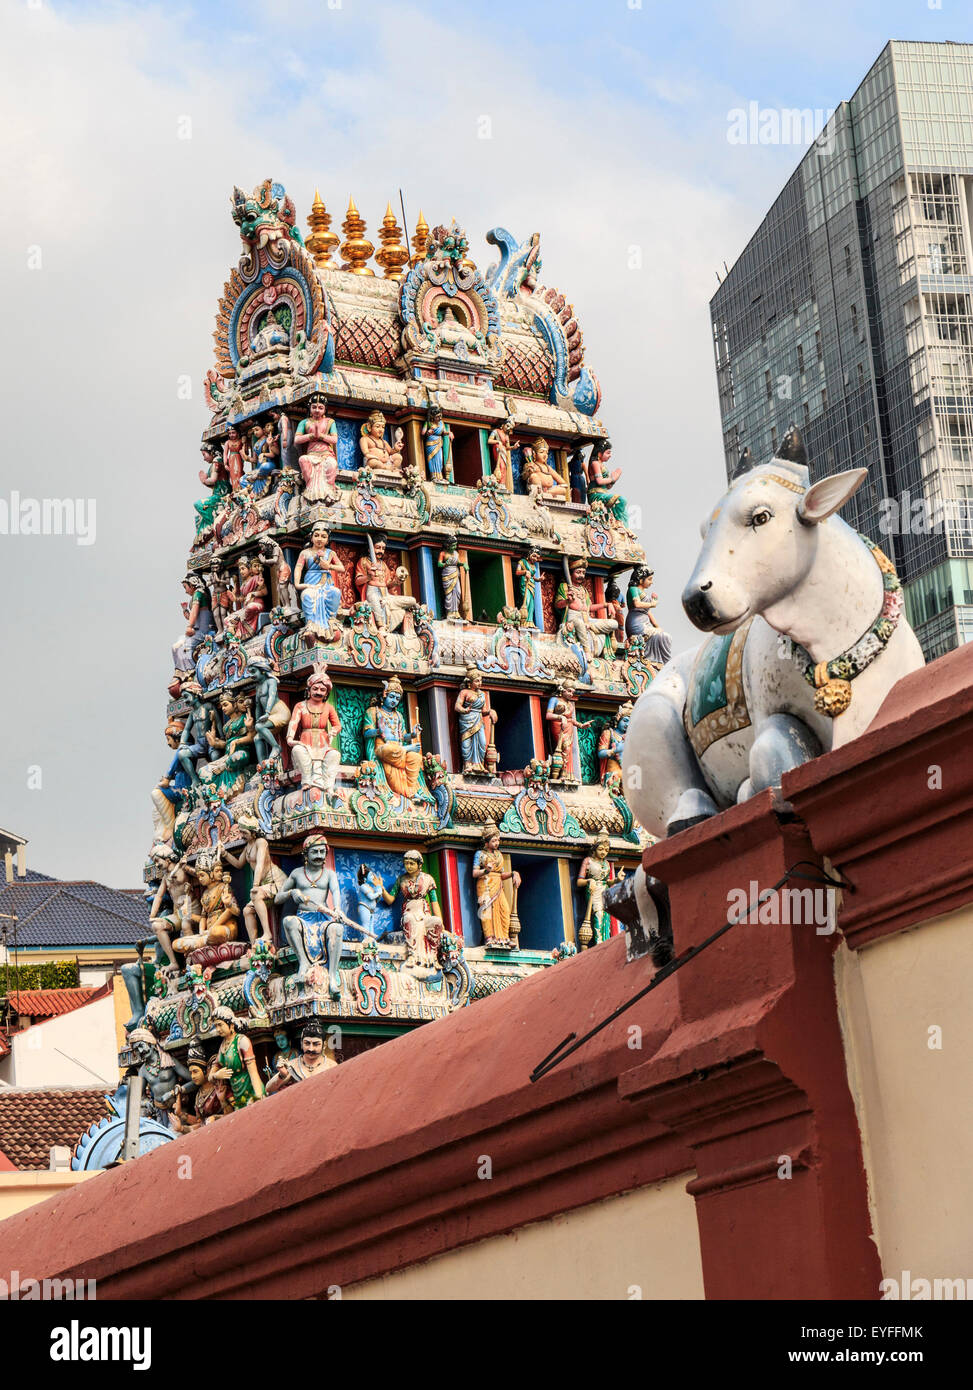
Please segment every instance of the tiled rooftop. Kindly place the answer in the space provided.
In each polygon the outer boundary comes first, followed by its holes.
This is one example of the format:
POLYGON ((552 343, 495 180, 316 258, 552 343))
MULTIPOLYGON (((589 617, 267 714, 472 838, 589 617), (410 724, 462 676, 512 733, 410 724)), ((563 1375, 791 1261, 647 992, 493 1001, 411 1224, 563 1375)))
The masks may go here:
POLYGON ((62 1145, 74 1149, 81 1135, 90 1124, 108 1114, 103 1089, 0 1089, 0 1150, 20 1171, 48 1170, 51 1146, 62 1145))
POLYGON ((68 1013, 89 1002, 95 994, 104 994, 105 990, 97 990, 92 987, 26 990, 13 992, 8 996, 8 1001, 13 1011, 22 1016, 33 1018, 46 1018, 68 1013))
MULTIPOLYGON (((29 870, 26 877, 0 887, 0 913, 17 914, 16 942, 20 947, 133 946, 136 941, 152 935, 148 923, 148 905, 138 890, 115 890, 90 880, 64 881, 29 870)), ((0 920, 9 932, 8 945, 13 946, 12 924, 0 920)))

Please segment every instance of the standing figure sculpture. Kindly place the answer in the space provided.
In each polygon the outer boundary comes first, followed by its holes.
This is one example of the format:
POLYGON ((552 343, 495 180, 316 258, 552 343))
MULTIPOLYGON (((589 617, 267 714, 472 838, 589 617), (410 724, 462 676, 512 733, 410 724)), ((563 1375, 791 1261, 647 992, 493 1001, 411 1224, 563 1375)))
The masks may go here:
POLYGON ((492 463, 491 475, 499 485, 508 491, 513 489, 513 474, 511 454, 513 444, 514 422, 512 417, 508 417, 502 425, 498 425, 489 433, 487 442, 491 452, 492 463))
POLYGON ((603 829, 596 838, 594 855, 586 857, 582 863, 576 885, 586 891, 586 907, 578 938, 583 950, 593 943, 599 943, 608 940, 610 933, 610 916, 605 905, 605 891, 612 878, 613 870, 608 861, 610 842, 608 834, 603 829))
POLYGON ((244 925, 251 943, 259 939, 272 943, 273 939, 268 906, 275 898, 285 879, 284 873, 271 857, 268 841, 263 835, 259 822, 251 816, 242 813, 235 822, 244 838, 244 847, 235 858, 227 849, 222 852, 224 860, 238 870, 248 866, 252 871, 252 884, 248 901, 243 910, 244 925))
POLYGON ((463 775, 475 774, 486 775, 495 771, 497 763, 495 741, 496 713, 492 710, 488 693, 483 690, 483 676, 479 670, 470 665, 467 670, 464 686, 458 694, 454 706, 458 723, 463 775))
POLYGON ((203 639, 215 631, 210 595, 204 583, 195 575, 190 573, 183 579, 183 588, 189 602, 183 604, 183 613, 186 624, 185 630, 173 645, 172 649, 175 671, 188 671, 193 669, 195 653, 203 639))
POLYGON ((376 470, 401 474, 403 466, 403 432, 400 427, 395 429, 391 445, 385 438, 386 418, 380 410, 373 410, 362 425, 360 435, 360 446, 365 463, 376 470))
POLYGON ((294 429, 291 419, 284 410, 275 409, 270 412, 270 420, 276 432, 278 444, 278 455, 281 469, 293 470, 298 468, 298 456, 294 441, 294 429))
POLYGON ((435 880, 423 869, 423 856, 418 850, 408 850, 404 856, 404 873, 398 877, 392 890, 383 889, 383 899, 391 906, 399 895, 402 899, 402 927, 409 953, 421 967, 434 967, 437 963, 437 955, 443 929, 443 920, 435 880))
POLYGON ((369 935, 376 935, 372 930, 373 919, 384 890, 384 885, 380 875, 363 863, 358 866, 357 877, 357 916, 360 929, 369 935))
POLYGON ((618 709, 611 723, 602 730, 598 742, 598 755, 601 784, 606 785, 611 777, 621 778, 625 738, 633 709, 632 702, 626 701, 618 709))
POLYGON ((327 526, 318 522, 312 529, 310 546, 301 551, 294 571, 294 588, 300 596, 301 609, 305 622, 305 632, 324 642, 333 641, 336 635, 335 618, 341 606, 342 595, 334 576, 344 571, 344 565, 329 545, 330 536, 327 526))
POLYGON ((179 1089, 172 1117, 173 1127, 182 1133, 188 1133, 212 1121, 224 1112, 216 1083, 209 1078, 205 1051, 200 1043, 194 1042, 189 1046, 186 1057, 190 1081, 179 1089))
POLYGON ((194 504, 196 515, 196 542, 205 542, 212 533, 216 513, 230 490, 230 484, 222 453, 217 447, 211 444, 203 444, 200 451, 204 462, 204 467, 199 473, 199 481, 210 490, 210 495, 194 504))
POLYGON ((438 565, 443 589, 444 603, 447 617, 454 621, 460 621, 469 611, 468 588, 468 562, 460 556, 456 532, 450 532, 445 545, 438 557, 438 565))
POLYGON ((156 844, 150 852, 150 857, 161 878, 150 909, 150 926, 169 964, 175 967, 179 964, 173 950, 173 941, 191 933, 193 915, 199 911, 198 890, 194 876, 188 866, 180 861, 176 852, 170 845, 156 844), (170 904, 169 911, 162 913, 166 897, 170 904))
POLYGON ((298 911, 282 918, 282 933, 298 958, 297 984, 305 983, 311 967, 317 963, 327 964, 330 996, 335 999, 340 996, 340 962, 343 946, 345 925, 364 930, 342 912, 338 876, 327 864, 328 844, 324 834, 314 833, 303 844, 303 867, 294 870, 281 886, 274 899, 277 906, 291 898, 298 911))
POLYGON ((511 881, 516 893, 521 881, 519 873, 505 870, 498 827, 491 821, 485 824, 482 831, 482 847, 475 852, 472 873, 477 895, 477 914, 481 924, 485 945, 489 947, 510 948, 513 944, 510 937, 511 907, 507 900, 503 886, 505 881, 511 881))
POLYGON ((646 637, 645 654, 648 661, 657 666, 665 665, 672 657, 671 637, 659 625, 655 618, 653 610, 658 604, 657 594, 651 588, 654 572, 646 566, 639 566, 633 570, 630 578, 627 596, 626 635, 631 636, 638 635, 646 637))
POLYGON ((280 449, 273 423, 269 421, 264 424, 259 422, 254 425, 250 442, 255 467, 249 481, 250 488, 254 497, 259 498, 269 490, 274 473, 279 467, 280 449))
POLYGON ((422 435, 427 474, 428 479, 434 483, 443 483, 452 484, 454 480, 453 457, 453 433, 448 424, 444 421, 441 407, 436 403, 430 403, 427 420, 422 425, 422 435))
POLYGON ((575 754, 576 730, 590 727, 593 721, 578 721, 575 701, 576 687, 573 681, 565 680, 560 684, 557 694, 548 701, 545 719, 550 723, 552 737, 551 780, 578 779, 580 775, 575 754))
POLYGON ((279 685, 278 674, 270 660, 265 657, 250 658, 247 672, 256 674, 257 682, 254 692, 254 742, 257 761, 261 763, 281 752, 277 733, 289 723, 290 711, 285 702, 279 698, 279 685))
POLYGON ((264 1087, 260 1077, 250 1039, 240 1031, 242 1023, 227 1006, 218 1006, 213 1013, 213 1025, 221 1041, 217 1052, 210 1065, 209 1080, 228 1082, 234 1110, 243 1109, 264 1096, 264 1087))
POLYGON ((421 774, 423 760, 421 746, 421 732, 418 727, 408 731, 400 706, 403 696, 403 688, 398 677, 383 682, 382 702, 372 704, 366 712, 361 733, 365 741, 365 758, 379 765, 392 792, 408 800, 425 801, 431 800, 422 783, 421 774))
POLYGON ((338 471, 337 450, 338 436, 336 422, 326 415, 326 398, 319 394, 310 399, 310 417, 301 420, 294 438, 294 446, 300 455, 300 469, 304 482, 304 501, 333 503, 337 498, 336 480, 338 471))
POLYGON ((223 447, 223 466, 232 491, 236 491, 240 486, 245 472, 245 464, 250 458, 246 443, 235 424, 229 428, 227 439, 223 447))
POLYGON ((325 667, 316 667, 308 678, 305 699, 295 705, 287 730, 286 739, 292 762, 300 775, 302 787, 316 787, 324 791, 327 803, 333 805, 336 799, 335 784, 341 759, 339 747, 332 746, 340 739, 341 719, 329 699, 333 685, 325 667))
POLYGON ((392 594, 391 584, 401 585, 408 576, 408 571, 403 567, 396 568, 394 575, 385 558, 387 549, 387 537, 381 534, 373 540, 374 557, 367 554, 358 560, 355 572, 355 584, 361 600, 369 603, 376 628, 381 631, 394 632, 401 627, 406 617, 416 606, 416 599, 410 595, 392 594))
POLYGON ((143 1080, 147 1100, 157 1119, 167 1126, 170 1122, 170 1114, 175 1105, 180 1081, 188 1083, 191 1074, 182 1063, 162 1048, 157 1038, 148 1028, 139 1027, 132 1030, 128 1039, 139 1062, 138 1070, 143 1080))
POLYGON ((312 1017, 305 1022, 302 1032, 300 1057, 278 1060, 275 1074, 267 1083, 266 1094, 270 1095, 337 1066, 337 1061, 325 1040, 324 1028, 320 1019, 312 1017))
POLYGON ((189 707, 176 755, 180 766, 193 787, 198 786, 201 781, 197 770, 200 764, 216 756, 216 745, 214 740, 219 737, 221 726, 215 705, 202 699, 202 689, 196 681, 190 681, 183 686, 182 693, 189 707))
POLYGON ((540 556, 539 550, 532 546, 525 555, 518 559, 514 575, 521 581, 521 598, 519 610, 523 624, 534 627, 538 626, 536 619, 536 602, 538 571, 540 556))
POLYGON ((529 446, 525 446, 522 452, 522 474, 528 490, 543 500, 569 501, 568 485, 556 470, 549 462, 549 443, 540 436, 529 446))

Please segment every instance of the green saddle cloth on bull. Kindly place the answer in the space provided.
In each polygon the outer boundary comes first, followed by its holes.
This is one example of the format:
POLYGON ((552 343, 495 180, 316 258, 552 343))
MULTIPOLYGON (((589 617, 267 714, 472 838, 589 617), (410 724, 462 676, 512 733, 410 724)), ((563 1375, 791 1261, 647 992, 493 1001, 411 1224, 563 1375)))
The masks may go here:
POLYGON ((684 710, 686 732, 698 758, 717 740, 751 725, 742 680, 742 659, 747 636, 752 622, 752 617, 734 632, 710 637, 702 644, 692 668, 684 710))

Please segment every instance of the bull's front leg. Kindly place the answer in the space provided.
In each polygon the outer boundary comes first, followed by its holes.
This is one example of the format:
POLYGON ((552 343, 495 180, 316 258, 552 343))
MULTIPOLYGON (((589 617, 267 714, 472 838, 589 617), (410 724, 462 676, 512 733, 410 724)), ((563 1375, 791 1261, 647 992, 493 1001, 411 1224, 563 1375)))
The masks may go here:
POLYGON ((762 720, 750 752, 749 763, 749 777, 741 784, 737 798, 738 802, 744 801, 766 788, 780 786, 783 774, 819 755, 822 750, 816 735, 797 717, 784 713, 775 713, 762 720))

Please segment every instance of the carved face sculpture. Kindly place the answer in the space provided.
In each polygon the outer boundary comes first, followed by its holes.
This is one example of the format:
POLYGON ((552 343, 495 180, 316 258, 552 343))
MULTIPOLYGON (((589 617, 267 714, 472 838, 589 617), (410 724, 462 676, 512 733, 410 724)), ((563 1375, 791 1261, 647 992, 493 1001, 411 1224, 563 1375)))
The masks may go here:
POLYGON ((492 834, 485 843, 485 848, 491 853, 495 853, 499 850, 500 842, 499 834, 492 834))
POLYGON ((214 1019, 214 1028, 220 1038, 225 1039, 231 1036, 233 1032, 233 1025, 227 1020, 217 1015, 214 1019))
POLYGON ((278 1032, 274 1034, 274 1040, 279 1050, 282 1051, 289 1049, 289 1040, 286 1032, 278 1032))
POLYGON ((330 682, 326 677, 320 676, 310 678, 307 687, 307 698, 316 702, 323 702, 327 701, 331 688, 330 682))
POLYGON ((384 557, 386 552, 387 546, 384 539, 378 539, 374 541, 374 548, 376 560, 381 561, 384 557))
POLYGON ((191 1062, 188 1067, 191 1081, 197 1088, 202 1087, 206 1079, 206 1072, 204 1067, 201 1063, 191 1062))
POLYGON ((301 1048, 303 1061, 311 1068, 323 1054, 324 1042, 323 1038, 310 1034, 303 1034, 301 1048))
POLYGON ((607 842, 603 841, 599 841, 596 845, 595 850, 595 856, 600 860, 606 859, 609 851, 609 846, 607 842))
POLYGON ((383 699, 383 705, 390 710, 394 710, 399 706, 402 697, 399 691, 391 689, 385 692, 383 699))
POLYGON ((410 854, 405 855, 404 861, 405 875, 410 880, 417 878, 422 865, 422 858, 417 854, 410 854))
POLYGON ((627 715, 620 715, 616 718, 615 725, 616 728, 619 733, 624 735, 628 729, 631 716, 627 715))
POLYGON ((319 420, 325 418, 326 409, 324 401, 316 400, 310 404, 310 414, 312 419, 319 420))
POLYGON ((369 416, 367 423, 367 431, 374 439, 380 439, 384 437, 384 433, 386 422, 384 415, 380 412, 376 412, 369 416))
POLYGON ((543 464, 547 462, 549 453, 549 446, 547 442, 544 438, 538 438, 533 447, 534 456, 539 462, 543 464))
POLYGON ((305 845, 304 851, 305 867, 312 872, 317 872, 325 868, 328 852, 328 846, 326 841, 322 838, 305 845))
POLYGON ((239 445, 240 441, 240 437, 239 432, 236 427, 230 427, 228 434, 228 442, 233 446, 239 445))
POLYGON ((219 704, 220 710, 224 718, 230 718, 234 711, 234 697, 227 692, 220 697, 219 704))
POLYGON ((481 689, 483 682, 483 678, 481 673, 478 671, 470 674, 467 678, 467 684, 470 689, 475 692, 481 689))
POLYGON ((153 1060, 156 1052, 155 1045, 146 1040, 140 1039, 134 1043, 134 1049, 142 1064, 147 1063, 153 1060))

